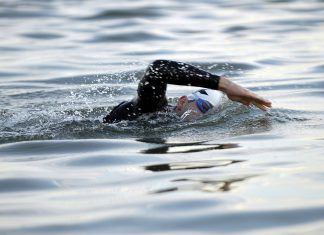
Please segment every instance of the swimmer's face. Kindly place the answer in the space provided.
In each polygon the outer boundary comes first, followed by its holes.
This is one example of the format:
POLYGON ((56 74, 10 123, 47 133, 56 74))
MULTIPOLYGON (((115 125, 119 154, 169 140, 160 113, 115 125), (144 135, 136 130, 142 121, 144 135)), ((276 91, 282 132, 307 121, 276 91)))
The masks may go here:
POLYGON ((189 101, 187 96, 183 96, 179 98, 179 99, 176 106, 175 111, 176 112, 178 116, 183 117, 183 119, 187 120, 191 120, 198 117, 203 115, 203 114, 199 109, 196 102, 194 101, 189 101))

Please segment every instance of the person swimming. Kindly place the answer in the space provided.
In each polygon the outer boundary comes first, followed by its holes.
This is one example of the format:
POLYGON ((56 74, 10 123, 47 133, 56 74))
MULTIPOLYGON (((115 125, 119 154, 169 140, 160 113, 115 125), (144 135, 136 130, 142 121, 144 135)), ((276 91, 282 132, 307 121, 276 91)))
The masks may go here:
POLYGON ((160 111, 173 111, 184 120, 191 120, 197 117, 205 114, 219 105, 221 101, 222 94, 225 93, 230 100, 238 102, 248 106, 252 104, 266 112, 271 106, 271 101, 261 97, 249 90, 231 81, 223 76, 219 76, 200 69, 194 66, 185 63, 167 60, 154 60, 148 67, 139 83, 137 91, 137 96, 130 101, 124 101, 114 107, 110 113, 103 118, 103 123, 113 123, 125 120, 134 120, 144 114, 160 111), (171 108, 168 104, 166 96, 167 84, 203 87, 208 89, 201 89, 189 95, 181 96, 178 101, 175 107, 171 108))

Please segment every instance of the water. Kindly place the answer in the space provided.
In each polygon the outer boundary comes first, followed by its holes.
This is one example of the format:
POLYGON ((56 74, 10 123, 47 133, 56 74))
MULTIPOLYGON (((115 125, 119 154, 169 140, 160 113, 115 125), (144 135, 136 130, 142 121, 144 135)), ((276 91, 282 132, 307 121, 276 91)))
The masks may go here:
MULTIPOLYGON (((13 0, 0 2, 0 234, 234 234, 324 234, 324 163, 323 159, 324 147, 323 97, 324 87, 324 1, 262 1, 250 0, 233 2, 217 0, 183 1, 85 1, 78 0, 62 1, 13 0), (226 101, 219 113, 191 122, 174 122, 168 114, 160 113, 157 118, 107 125, 101 123, 102 117, 118 103, 132 98, 136 91, 137 83, 148 63, 155 59, 171 59, 190 63, 215 73, 229 75, 231 79, 273 101, 273 109, 267 113, 226 101)), ((192 87, 168 86, 169 103, 175 104, 176 98, 191 91, 192 87)))

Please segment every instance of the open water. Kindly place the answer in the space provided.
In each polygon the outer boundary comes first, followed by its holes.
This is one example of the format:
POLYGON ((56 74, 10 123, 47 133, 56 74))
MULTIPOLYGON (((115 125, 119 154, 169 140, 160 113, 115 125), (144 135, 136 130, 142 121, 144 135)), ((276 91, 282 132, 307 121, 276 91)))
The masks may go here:
MULTIPOLYGON (((182 1, 178 0, 101 1, 63 0, 48 1, 33 0, 0 0, 0 234, 70 234, 324 234, 324 1, 264 0, 227 1, 223 0, 182 1), (137 82, 148 64, 155 59, 170 59, 190 63, 217 74, 225 74, 238 83, 273 101, 273 109, 267 113, 227 101, 217 113, 192 122, 180 122, 161 112, 157 118, 107 125, 101 123, 102 117, 119 102, 131 99, 136 92, 137 82)), ((176 98, 191 91, 192 87, 168 86, 169 103, 176 104, 176 98)))

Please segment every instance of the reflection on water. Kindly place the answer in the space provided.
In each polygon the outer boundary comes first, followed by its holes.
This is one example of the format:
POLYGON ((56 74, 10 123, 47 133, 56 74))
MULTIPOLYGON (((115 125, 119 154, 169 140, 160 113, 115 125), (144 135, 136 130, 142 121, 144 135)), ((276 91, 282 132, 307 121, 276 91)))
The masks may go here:
POLYGON ((236 163, 243 162, 239 160, 199 160, 201 161, 185 162, 176 162, 165 164, 161 164, 145 166, 145 169, 148 170, 155 172, 163 171, 180 170, 187 170, 200 169, 218 167, 225 166, 236 163))
POLYGON ((190 178, 176 179, 171 181, 174 182, 183 182, 187 183, 188 182, 192 184, 185 184, 179 185, 175 187, 171 187, 157 190, 152 192, 152 193, 156 194, 172 192, 179 191, 198 191, 210 193, 221 192, 227 192, 231 190, 235 187, 236 183, 245 181, 246 180, 253 177, 257 177, 254 175, 252 176, 248 176, 231 178, 224 180, 216 180, 204 178, 190 178))
POLYGON ((148 149, 141 151, 142 153, 147 154, 157 154, 178 153, 190 153, 207 151, 221 149, 225 149, 236 148, 240 146, 237 144, 230 144, 232 143, 226 144, 211 144, 203 142, 195 142, 193 143, 170 143, 164 146, 157 147, 148 149))

